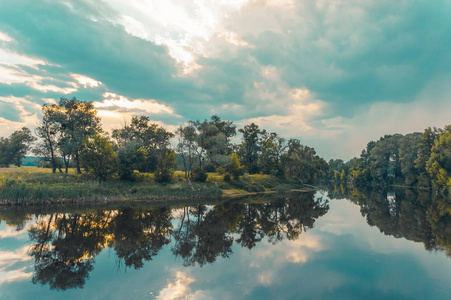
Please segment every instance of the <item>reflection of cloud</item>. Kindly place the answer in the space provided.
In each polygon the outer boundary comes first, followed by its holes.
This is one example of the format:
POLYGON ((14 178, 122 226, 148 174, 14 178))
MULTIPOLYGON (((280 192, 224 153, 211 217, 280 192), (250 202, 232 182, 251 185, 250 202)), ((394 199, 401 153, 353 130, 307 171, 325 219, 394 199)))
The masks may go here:
POLYGON ((199 290, 192 294, 190 287, 189 289, 189 284, 195 281, 195 279, 180 271, 175 271, 175 278, 171 281, 168 280, 167 286, 161 290, 156 299, 163 299, 167 300, 174 299, 192 299, 197 297, 203 292, 199 290))
POLYGON ((0 285, 6 282, 10 282, 24 279, 31 278, 33 274, 32 272, 24 272, 26 268, 22 268, 18 270, 8 271, 4 271, 0 268, 0 285))
POLYGON ((0 251, 0 285, 6 282, 10 282, 23 279, 29 278, 32 276, 32 272, 25 272, 26 267, 22 267, 18 269, 14 270, 9 270, 11 267, 20 262, 31 260, 31 258, 28 254, 28 246, 22 248, 15 251, 0 251))
MULTIPOLYGON (((18 237, 21 235, 27 235, 28 231, 28 229, 31 225, 29 224, 28 223, 26 227, 21 229, 22 230, 16 230, 16 226, 8 226, 0 231, 0 239, 5 238, 18 237)), ((1 261, 1 256, 0 259, 1 261)))
POLYGON ((269 271, 262 273, 258 275, 258 280, 260 284, 268 286, 272 284, 273 282, 273 278, 274 274, 269 271))
MULTIPOLYGON (((270 247, 259 248, 254 251, 254 257, 257 259, 251 261, 250 266, 251 267, 257 268, 261 266, 260 262, 266 259, 275 259, 276 262, 280 263, 284 262, 299 263, 304 263, 308 261, 309 255, 312 252, 317 252, 322 251, 323 247, 320 241, 320 237, 315 235, 307 234, 303 234, 299 239, 291 241, 284 241, 270 247)), ((268 276, 264 277, 268 279, 268 276)))

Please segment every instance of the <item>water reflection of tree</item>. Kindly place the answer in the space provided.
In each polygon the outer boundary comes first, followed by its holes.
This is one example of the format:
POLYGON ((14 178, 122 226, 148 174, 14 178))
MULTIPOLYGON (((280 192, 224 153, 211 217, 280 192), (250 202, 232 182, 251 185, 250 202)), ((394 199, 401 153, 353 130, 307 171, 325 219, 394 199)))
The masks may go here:
POLYGON ((109 245, 114 249, 119 260, 123 260, 126 266, 138 269, 144 265, 144 261, 150 261, 158 252, 162 247, 170 242, 169 236, 171 228, 171 211, 165 208, 147 211, 136 210, 128 208, 120 211, 116 217, 110 223, 110 229, 113 237, 109 245))
POLYGON ((96 213, 78 214, 53 214, 49 216, 37 217, 37 222, 29 231, 30 240, 34 243, 30 250, 30 255, 35 259, 35 273, 33 277, 33 283, 48 284, 51 289, 62 290, 73 288, 82 287, 93 268, 94 259, 104 247, 109 246, 114 249, 119 260, 124 262, 127 267, 139 268, 143 266, 143 262, 151 259, 166 244, 170 241, 169 237, 172 217, 169 209, 142 210, 125 209, 118 211, 100 211, 96 213))
POLYGON ((94 267, 95 257, 106 247, 112 247, 120 264, 137 269, 143 267, 145 262, 152 260, 164 246, 174 239, 172 250, 173 254, 181 258, 185 266, 202 265, 215 262, 219 257, 227 258, 232 254, 232 244, 236 243, 249 249, 253 248, 266 237, 273 244, 284 239, 297 239, 302 232, 312 227, 316 219, 326 213, 329 207, 327 201, 314 198, 313 194, 296 194, 269 202, 261 201, 257 203, 227 202, 211 207, 200 205, 182 208, 180 217, 173 223, 174 218, 170 208, 137 209, 128 208, 112 211, 103 211, 84 213, 55 213, 48 215, 37 215, 35 224, 29 229, 29 235, 33 244, 29 252, 36 262, 33 283, 48 284, 51 289, 62 290, 82 287, 94 267))
MULTIPOLYGON (((446 251, 447 255, 451 257, 451 200, 439 195, 433 195, 429 192, 409 189, 396 189, 390 192, 382 189, 371 189, 361 190, 353 188, 344 192, 340 197, 346 197, 361 207, 362 215, 366 218, 369 225, 378 227, 380 231, 387 235, 391 235, 397 238, 405 238, 412 241, 423 243, 425 248, 430 251, 435 250, 441 250, 446 251)), ((336 193, 336 190, 330 194, 336 193)))
POLYGON ((256 204, 248 203, 231 202, 218 205, 209 210, 202 206, 184 208, 179 224, 174 232, 174 246, 172 250, 174 255, 182 257, 185 266, 198 264, 202 266, 206 263, 213 263, 217 257, 228 257, 232 252, 231 247, 234 241, 244 247, 252 250, 265 236, 273 244, 285 238, 292 240, 297 239, 302 232, 312 227, 316 219, 328 211, 328 202, 321 199, 314 199, 313 194, 295 194, 288 198, 277 201, 256 204))
POLYGON ((61 214, 53 214, 46 218, 41 218, 34 227, 29 230, 30 240, 37 242, 31 247, 30 254, 35 260, 35 273, 33 277, 33 283, 49 284, 52 289, 65 290, 69 288, 82 287, 93 268, 93 258, 100 253, 105 244, 106 236, 106 228, 111 212, 100 212, 98 213, 86 214, 82 216, 78 214, 71 215, 61 214))
POLYGON ((218 256, 227 257, 232 253, 231 247, 233 243, 233 239, 228 235, 229 229, 228 223, 225 219, 221 218, 216 215, 216 207, 208 212, 204 205, 200 205, 191 208, 185 207, 183 213, 180 224, 174 234, 175 245, 172 249, 174 255, 179 256, 183 259, 183 265, 188 266, 198 264, 201 266, 207 263, 211 263, 215 262, 218 256), (190 219, 190 213, 192 216, 190 219))

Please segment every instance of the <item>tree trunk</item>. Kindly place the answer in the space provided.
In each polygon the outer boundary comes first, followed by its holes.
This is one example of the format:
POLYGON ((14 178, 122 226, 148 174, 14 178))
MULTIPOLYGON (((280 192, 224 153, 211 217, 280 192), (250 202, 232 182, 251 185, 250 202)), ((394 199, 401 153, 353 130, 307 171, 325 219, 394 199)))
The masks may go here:
POLYGON ((81 174, 81 172, 79 160, 79 153, 77 150, 75 153, 75 159, 77 174, 81 174))

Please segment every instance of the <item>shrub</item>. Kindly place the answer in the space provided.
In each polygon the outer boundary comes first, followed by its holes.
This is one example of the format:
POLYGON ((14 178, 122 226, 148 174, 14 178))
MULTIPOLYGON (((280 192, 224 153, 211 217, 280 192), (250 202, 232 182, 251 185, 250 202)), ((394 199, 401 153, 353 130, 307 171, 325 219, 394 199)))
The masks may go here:
POLYGON ((113 149, 113 147, 107 138, 103 137, 99 135, 95 135, 93 139, 87 140, 85 143, 85 147, 80 154, 80 158, 81 164, 86 171, 93 175, 97 178, 104 180, 108 177, 115 173, 117 166, 117 156, 113 149))
POLYGON ((200 168, 195 168, 192 172, 192 177, 194 181, 199 182, 206 182, 208 175, 206 171, 202 170, 198 169, 200 168))
POLYGON ((170 150, 169 150, 165 153, 161 166, 158 167, 155 173, 155 180, 158 182, 162 183, 166 183, 173 182, 174 178, 174 167, 176 164, 176 155, 174 151, 170 150))

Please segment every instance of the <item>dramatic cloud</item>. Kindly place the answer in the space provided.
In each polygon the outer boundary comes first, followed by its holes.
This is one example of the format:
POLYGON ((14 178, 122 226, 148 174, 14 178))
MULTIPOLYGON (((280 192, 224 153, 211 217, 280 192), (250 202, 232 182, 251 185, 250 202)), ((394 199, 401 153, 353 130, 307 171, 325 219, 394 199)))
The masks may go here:
MULTIPOLYGON (((240 124, 253 121, 268 129, 289 137, 297 137, 315 147, 322 156, 348 158, 358 154, 367 142, 389 132, 407 132, 431 126, 443 126, 447 120, 443 117, 435 118, 433 114, 446 109, 450 94, 434 92, 431 86, 441 89, 450 83, 451 57, 449 50, 451 43, 451 2, 443 0, 406 2, 343 0, 299 1, 282 0, 184 1, 180 0, 162 1, 132 0, 126 2, 115 0, 106 2, 90 0, 40 1, 23 0, 19 1, 1 1, 0 6, 0 96, 21 98, 41 106, 46 100, 75 96, 79 99, 103 103, 102 114, 123 119, 127 109, 128 116, 144 113, 169 126, 175 126, 191 119, 203 119, 214 113, 240 124), (103 97, 105 93, 120 95, 128 101, 109 102, 103 97), (414 125, 407 113, 419 116, 414 125)), ((0 134, 5 134, 27 122, 23 116, 36 114, 35 107, 22 105, 22 111, 9 101, 0 105, 0 120, 11 122, 8 130, 1 128, 0 134)))

